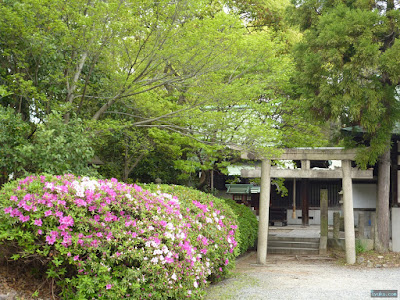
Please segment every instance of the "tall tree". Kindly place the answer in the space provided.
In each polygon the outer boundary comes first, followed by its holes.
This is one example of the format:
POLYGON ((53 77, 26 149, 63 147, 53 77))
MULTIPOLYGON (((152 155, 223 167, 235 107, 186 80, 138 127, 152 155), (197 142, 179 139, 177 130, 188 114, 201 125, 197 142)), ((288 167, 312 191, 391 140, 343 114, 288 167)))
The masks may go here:
MULTIPOLYGON (((146 0, 142 1, 126 0, 83 1, 77 0, 4 0, 0 6, 0 105, 14 108, 27 123, 48 123, 52 110, 62 115, 67 125, 76 114, 87 129, 97 134, 92 146, 104 164, 100 169, 106 174, 126 180, 141 160, 166 148, 175 161, 173 165, 188 172, 196 168, 205 171, 212 169, 224 162, 229 155, 223 150, 225 146, 237 144, 250 148, 274 148, 265 146, 293 143, 299 136, 296 132, 310 131, 302 117, 288 117, 296 112, 285 90, 294 63, 286 55, 288 48, 283 36, 268 28, 272 21, 263 15, 256 18, 254 13, 259 7, 266 8, 268 1, 258 1, 263 4, 252 10, 252 20, 241 18, 243 9, 251 8, 250 1, 200 0, 146 0), (266 25, 261 29, 252 31, 245 29, 249 22, 266 25)), ((280 11, 282 7, 273 5, 272 10, 280 11)))
POLYGON ((361 126, 365 132, 363 139, 369 143, 369 148, 361 146, 357 161, 364 168, 368 163, 373 164, 379 159, 379 172, 377 210, 378 239, 376 245, 379 251, 387 251, 389 244, 389 193, 391 132, 399 118, 400 109, 399 103, 400 65, 398 59, 400 55, 399 27, 400 9, 398 1, 391 0, 383 1, 357 0, 330 0, 326 1, 312 0, 294 0, 290 14, 304 32, 304 38, 296 47, 295 54, 298 71, 296 78, 301 89, 302 97, 308 104, 313 115, 328 120, 340 120, 344 126, 361 126))

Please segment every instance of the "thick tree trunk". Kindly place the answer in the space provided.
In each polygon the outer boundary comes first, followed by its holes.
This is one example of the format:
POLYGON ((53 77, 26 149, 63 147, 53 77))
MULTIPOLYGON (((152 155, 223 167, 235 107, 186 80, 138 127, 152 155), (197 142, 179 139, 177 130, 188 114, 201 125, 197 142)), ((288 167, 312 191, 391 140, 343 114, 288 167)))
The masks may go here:
POLYGON ((389 247, 389 204, 390 182, 390 146, 388 146, 387 150, 383 153, 379 161, 378 166, 378 180, 376 216, 377 216, 377 235, 375 238, 375 247, 377 251, 383 253, 388 251, 389 247))

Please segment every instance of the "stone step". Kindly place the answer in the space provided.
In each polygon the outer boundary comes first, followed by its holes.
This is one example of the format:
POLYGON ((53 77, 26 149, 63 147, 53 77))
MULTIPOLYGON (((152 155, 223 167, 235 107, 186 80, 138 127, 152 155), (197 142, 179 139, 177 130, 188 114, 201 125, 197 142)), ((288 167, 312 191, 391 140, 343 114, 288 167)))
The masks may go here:
POLYGON ((279 236, 269 235, 268 240, 268 253, 273 254, 303 255, 319 255, 319 250, 320 238, 309 238, 286 236, 279 236))
POLYGON ((302 248, 319 249, 319 241, 317 242, 297 241, 289 241, 272 240, 268 241, 268 248, 270 247, 274 247, 293 248, 302 248))
POLYGON ((320 238, 309 238, 297 237, 285 236, 281 236, 269 235, 268 238, 268 242, 271 241, 281 241, 300 242, 310 242, 319 243, 320 238))
POLYGON ((318 255, 319 253, 319 249, 305 248, 298 248, 276 247, 268 247, 267 253, 270 254, 279 254, 298 255, 318 255))

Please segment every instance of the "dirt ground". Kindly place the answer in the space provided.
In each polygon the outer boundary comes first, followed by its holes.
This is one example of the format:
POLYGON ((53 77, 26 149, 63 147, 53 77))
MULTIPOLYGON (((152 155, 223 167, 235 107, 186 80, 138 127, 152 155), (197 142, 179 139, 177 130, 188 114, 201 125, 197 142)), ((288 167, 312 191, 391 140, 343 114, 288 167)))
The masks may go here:
POLYGON ((11 261, 7 263, 4 259, 0 261, 0 300, 25 300, 38 299, 36 300, 44 299, 42 300, 58 299, 52 296, 53 287, 51 280, 43 280, 39 270, 36 268, 28 268, 23 264, 11 261))

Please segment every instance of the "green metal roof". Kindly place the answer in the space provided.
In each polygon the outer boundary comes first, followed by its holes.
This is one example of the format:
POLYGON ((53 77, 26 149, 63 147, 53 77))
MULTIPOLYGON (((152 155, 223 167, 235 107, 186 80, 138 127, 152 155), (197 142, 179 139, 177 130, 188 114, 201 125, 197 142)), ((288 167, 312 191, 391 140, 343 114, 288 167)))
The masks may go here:
MULTIPOLYGON (((361 126, 357 125, 357 126, 346 127, 341 129, 343 131, 355 133, 364 133, 367 131, 361 126)), ((391 133, 395 135, 399 135, 400 133, 400 123, 398 122, 396 122, 393 128, 391 133)))
POLYGON ((251 184, 226 184, 227 189, 227 193, 232 194, 250 194, 255 192, 253 191, 255 187, 251 184))

